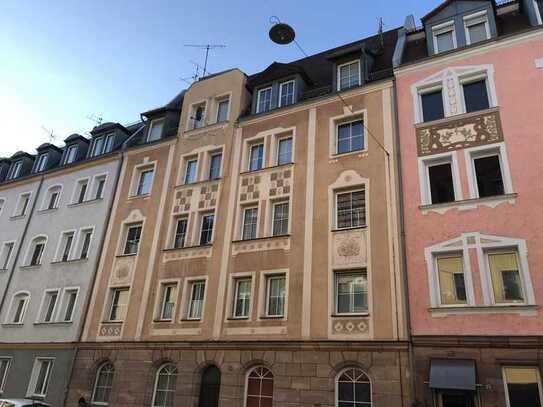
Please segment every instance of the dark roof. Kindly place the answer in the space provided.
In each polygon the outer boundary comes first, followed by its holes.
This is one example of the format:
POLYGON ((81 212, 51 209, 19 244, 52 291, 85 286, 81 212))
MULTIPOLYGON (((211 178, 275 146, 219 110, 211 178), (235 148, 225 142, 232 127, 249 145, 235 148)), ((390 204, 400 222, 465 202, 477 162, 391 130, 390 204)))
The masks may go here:
POLYGON ((254 88, 256 86, 292 75, 297 74, 301 75, 305 82, 309 85, 313 83, 311 79, 307 74, 303 67, 292 64, 288 64, 282 63, 274 62, 263 71, 250 77, 248 80, 247 84, 250 89, 254 88))
POLYGON ((128 133, 127 129, 119 123, 107 122, 100 125, 94 127, 90 132, 93 136, 101 133, 118 129, 126 133, 128 133))
MULTIPOLYGON (((424 22, 429 19, 433 17, 446 8, 450 5, 457 1, 475 1, 479 2, 485 0, 446 0, 438 6, 423 17, 420 19, 424 22)), ((493 0, 489 0, 487 1, 491 2, 493 6, 495 6, 495 2, 493 0)))
POLYGON ((52 149, 60 152, 61 150, 62 149, 50 143, 43 143, 35 150, 39 152, 46 150, 52 149))
POLYGON ((16 159, 25 157, 27 158, 34 159, 34 157, 28 153, 27 153, 23 151, 19 151, 17 152, 11 156, 12 161, 14 159, 16 159))
POLYGON ((142 113, 142 116, 149 117, 155 116, 159 115, 168 111, 180 111, 182 107, 184 96, 187 90, 183 90, 175 96, 172 100, 165 105, 142 113))
POLYGON ((67 144, 80 140, 88 143, 88 140, 80 134, 74 133, 68 137, 64 140, 65 144, 67 144))
POLYGON ((274 73, 281 71, 303 72, 309 80, 309 86, 301 99, 305 99, 322 95, 331 92, 332 88, 334 69, 334 62, 331 58, 341 55, 359 50, 361 52, 363 48, 374 57, 374 65, 369 80, 375 80, 384 79, 392 76, 392 59, 397 39, 398 28, 382 33, 382 36, 378 34, 364 39, 329 50, 295 61, 285 64, 274 63, 265 70, 261 72, 250 76, 247 82, 253 85, 266 79, 265 72, 274 73), (381 47, 381 40, 384 45, 381 47))

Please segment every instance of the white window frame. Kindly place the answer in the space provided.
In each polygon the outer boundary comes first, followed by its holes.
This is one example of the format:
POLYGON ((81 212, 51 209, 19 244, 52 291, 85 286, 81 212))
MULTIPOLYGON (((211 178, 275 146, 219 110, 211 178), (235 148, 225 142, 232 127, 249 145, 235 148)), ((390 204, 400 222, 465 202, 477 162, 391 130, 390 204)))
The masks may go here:
POLYGON ((51 210, 59 209, 63 188, 63 186, 59 184, 55 185, 52 185, 48 188, 43 201, 41 211, 51 210), (57 196, 54 203, 53 207, 51 209, 49 206, 53 193, 57 193, 57 196))
POLYGON ((0 264, 0 271, 5 271, 9 269, 13 256, 16 244, 16 240, 11 240, 13 241, 9 241, 3 242, 2 247, 0 251, 0 259, 2 259, 4 264, 0 264), (7 255, 6 251, 10 246, 9 255, 7 255), (5 264, 5 268, 3 268, 4 266, 5 264))
POLYGON ((216 180, 221 178, 222 177, 223 167, 223 161, 224 157, 223 155, 223 151, 222 149, 220 150, 215 150, 208 152, 207 157, 208 155, 207 171, 206 178, 209 180, 216 180), (214 178, 211 177, 211 165, 214 157, 221 155, 221 160, 219 169, 219 173, 218 177, 214 178))
POLYGON ((512 194, 513 190, 512 179, 507 155, 506 146, 504 142, 496 144, 464 149, 465 162, 470 196, 471 199, 478 199, 479 195, 477 179, 474 161, 476 159, 494 156, 498 156, 504 189, 504 194, 512 194))
POLYGON ((189 230, 189 222, 190 218, 189 214, 183 214, 174 217, 173 227, 171 241, 171 249, 180 249, 192 246, 191 245, 189 230), (186 221, 186 225, 183 243, 182 247, 176 247, 177 231, 179 222, 184 219, 186 221))
POLYGON ((10 306, 8 313, 6 317, 5 324, 14 325, 23 325, 26 314, 31 298, 30 292, 26 291, 20 291, 13 294, 10 306), (16 309, 17 304, 16 303, 20 297, 24 297, 24 302, 19 322, 15 322, 14 320, 16 309))
MULTIPOLYGON (((96 393, 98 381, 100 377, 100 374, 105 366, 110 365, 113 367, 113 374, 115 374, 115 368, 113 364, 113 363, 108 360, 101 363, 96 371, 91 399, 91 404, 93 405, 104 406, 108 406, 109 404, 109 397, 107 402, 98 402, 94 400, 96 393)), ((113 385, 110 389, 110 393, 109 395, 111 398, 111 391, 113 387, 113 385)))
POLYGON ((76 186, 74 189, 71 201, 73 206, 74 205, 79 205, 83 204, 87 202, 87 198, 89 191, 89 187, 91 179, 88 177, 76 180, 76 186), (85 192, 80 202, 79 198, 81 197, 81 192, 84 184, 86 186, 85 192))
POLYGON ((460 98, 462 110, 463 113, 467 113, 466 101, 464 91, 464 85, 468 85, 480 81, 484 81, 486 86, 489 108, 490 109, 496 106, 495 97, 495 93, 490 83, 489 77, 485 71, 475 73, 458 77, 460 93, 460 98))
POLYGON ((62 295, 60 299, 60 305, 59 312, 61 312, 60 319, 59 317, 59 322, 66 323, 70 323, 74 322, 74 316, 76 312, 77 305, 79 297, 80 287, 64 287, 62 291, 62 295), (66 319, 66 313, 68 304, 69 296, 73 293, 75 293, 75 298, 73 308, 70 315, 70 319, 66 319))
POLYGON ((141 241, 143 234, 143 227, 144 225, 142 221, 130 223, 124 225, 125 230, 123 236, 121 247, 121 256, 134 256, 139 254, 141 241), (133 228, 141 228, 140 237, 139 237, 137 249, 135 253, 126 253, 126 249, 128 241, 129 231, 133 228))
POLYGON ((135 166, 134 166, 131 180, 129 193, 129 198, 135 199, 138 198, 144 198, 149 196, 152 194, 155 182, 156 175, 157 169, 157 162, 145 162, 145 159, 144 162, 135 166), (148 194, 138 195, 138 189, 140 180, 142 173, 152 170, 153 174, 151 182, 151 187, 148 194))
POLYGON ((440 308, 452 308, 469 307, 475 305, 475 301, 473 287, 473 282, 471 270, 471 266, 469 263, 469 259, 464 250, 449 250, 447 251, 437 251, 433 252, 433 257, 432 261, 435 275, 434 276, 433 289, 436 290, 435 296, 436 294, 437 306, 440 308), (464 282, 466 293, 466 303, 454 304, 443 304, 441 301, 441 289, 439 279, 439 275, 438 258, 462 257, 462 261, 464 282), (468 270, 469 272, 469 288, 468 285, 468 270))
POLYGON ((27 392, 27 397, 37 397, 42 398, 46 397, 54 367, 55 358, 47 357, 35 357, 32 373, 27 392), (41 368, 41 363, 46 361, 49 362, 48 368, 47 369, 46 378, 44 382, 44 393, 35 393, 38 378, 41 368))
POLYGON ((216 215, 214 211, 210 212, 201 212, 199 215, 199 227, 197 231, 197 237, 196 235, 197 241, 197 246, 202 246, 201 241, 202 234, 204 221, 205 217, 209 216, 213 216, 213 225, 211 231, 211 235, 209 241, 204 245, 212 245, 214 240, 215 235, 216 223, 216 215))
POLYGON ((4 198, 0 198, 0 217, 3 214, 5 207, 7 204, 7 200, 4 198))
POLYGON ((89 258, 89 254, 92 247, 93 240, 95 231, 95 226, 88 226, 80 229, 77 235, 77 239, 75 247, 77 256, 75 259, 78 260, 84 260, 89 258), (89 244, 87 250, 87 255, 84 257, 82 257, 85 240, 85 236, 90 233, 89 244))
POLYGON ((424 112, 422 100, 422 96, 430 94, 441 90, 443 107, 444 117, 445 119, 448 115, 448 110, 447 112, 448 107, 445 98, 445 92, 442 83, 437 83, 432 85, 419 88, 418 91, 417 107, 418 107, 417 113, 418 115, 417 123, 428 123, 431 121, 425 122, 424 116, 424 112))
POLYGON ((190 106, 189 116, 187 122, 187 131, 196 130, 206 127, 206 120, 208 111, 207 100, 194 103, 190 106), (196 113, 199 107, 203 107, 203 111, 201 121, 201 126, 196 126, 197 122, 195 118, 196 118, 196 113))
POLYGON ((225 123, 229 121, 230 116, 231 100, 230 95, 222 97, 220 97, 216 98, 216 123, 225 123), (219 108, 222 103, 227 103, 228 105, 226 115, 226 119, 222 121, 219 120, 219 116, 220 110, 219 108))
MULTIPOLYGON (((161 371, 167 367, 172 366, 174 367, 176 374, 175 372, 175 380, 173 383, 173 390, 168 389, 167 391, 170 392, 176 392, 176 388, 177 380, 179 375, 179 371, 175 363, 171 362, 166 362, 159 367, 156 372, 155 377, 153 390, 152 407, 161 407, 156 404, 156 399, 158 387, 159 379, 161 371)), ((174 404, 175 406, 175 402, 174 400, 174 404)), ((164 391, 163 388, 162 391, 164 391)))
MULTIPOLYGON (((338 407, 340 402, 339 397, 339 380, 343 375, 347 371, 353 369, 361 371, 366 377, 369 381, 370 387, 370 406, 374 405, 373 400, 374 402, 374 383, 367 371, 363 369, 358 366, 354 365, 355 366, 349 366, 344 368, 335 376, 334 381, 335 390, 334 393, 334 407, 338 407)), ((347 400, 346 403, 350 403, 347 400)), ((361 402, 356 404, 362 404, 361 402)))
POLYGON ((258 114, 259 113, 268 112, 272 110, 273 100, 273 86, 269 86, 258 90, 257 95, 256 113, 258 114), (261 110, 260 108, 260 104, 262 93, 269 91, 270 93, 270 97, 269 108, 266 110, 261 110))
POLYGON ((147 135, 146 140, 146 142, 152 142, 160 140, 162 137, 164 132, 166 119, 164 118, 159 118, 151 121, 147 135), (155 139, 151 140, 151 135, 154 127, 159 125, 163 126, 162 127, 159 137, 155 139))
POLYGON ((439 54, 443 52, 451 51, 457 48, 458 46, 455 23, 454 20, 452 20, 432 27, 432 35, 434 50, 434 54, 439 54), (447 32, 452 32, 453 46, 452 50, 440 51, 438 45, 437 37, 442 34, 449 33, 447 32))
POLYGON ((334 224, 336 230, 346 230, 360 228, 364 228, 368 226, 368 192, 365 185, 352 188, 339 189, 334 191, 334 218, 335 226, 334 224), (364 217, 365 221, 364 225, 355 226, 340 228, 339 225, 338 200, 339 195, 348 194, 348 193, 352 194, 357 192, 364 192, 365 215, 364 217))
POLYGON ((260 171, 266 168, 266 153, 265 140, 261 139, 258 139, 253 142, 248 143, 247 146, 247 160, 246 171, 249 172, 253 172, 260 171), (252 151, 255 147, 259 146, 262 145, 262 154, 261 167, 257 169, 251 169, 251 163, 252 151))
POLYGON ((289 134, 287 135, 283 135, 275 137, 275 145, 276 143, 275 150, 275 160, 274 164, 277 166, 282 165, 289 165, 293 163, 294 161, 294 139, 293 135, 289 134), (291 151, 290 162, 283 164, 279 164, 280 144, 282 141, 290 139, 291 141, 291 151))
POLYGON ((7 378, 9 374, 9 371, 11 367, 13 358, 12 357, 4 356, 0 356, 0 365, 2 362, 6 362, 6 368, 2 377, 0 377, 0 395, 4 393, 5 389, 5 385, 7 381, 7 378))
POLYGON ((250 320, 252 312, 253 297, 254 293, 253 292, 254 287, 252 274, 238 274, 233 276, 232 277, 232 297, 230 307, 230 311, 231 319, 240 320, 250 320), (241 315, 236 315, 236 308, 239 291, 238 290, 239 286, 238 284, 242 281, 249 281, 250 287, 248 311, 247 315, 239 316, 241 315))
POLYGON ((70 230, 65 230, 60 233, 60 237, 58 241, 57 248, 55 256, 55 262, 63 262, 63 256, 66 245, 66 240, 70 234, 72 236, 72 240, 69 251, 68 257, 65 261, 69 261, 73 259, 73 252, 76 241, 77 235, 77 229, 72 229, 70 230))
POLYGON ((492 305, 499 306, 508 306, 529 305, 527 287, 527 279, 526 274, 523 269, 519 248, 517 247, 502 247, 500 248, 484 250, 484 267, 483 272, 488 280, 487 289, 490 296, 492 305), (498 254, 515 254, 517 262, 519 278, 520 280, 522 293, 524 298, 522 302, 502 302, 500 303, 496 302, 492 281, 489 256, 498 254))
POLYGON ((116 323, 124 322, 124 319, 117 319, 115 320, 111 319, 113 309, 114 305, 114 299, 116 291, 126 291, 128 294, 128 301, 126 305, 126 312, 125 319, 128 314, 128 309, 130 302, 130 287, 124 286, 113 286, 109 288, 109 296, 108 305, 106 309, 107 313, 105 318, 107 322, 118 322, 116 323))
POLYGON ((106 173, 102 174, 98 174, 93 177, 92 183, 93 187, 92 190, 92 194, 93 200, 103 199, 105 194, 108 177, 106 173), (98 188, 99 184, 103 181, 103 185, 100 196, 98 196, 99 189, 98 188))
POLYGON ((56 322, 59 306, 60 301, 61 302, 61 288, 52 288, 44 290, 44 292, 40 306, 37 316, 36 323, 43 324, 51 324, 56 322), (44 320, 47 313, 50 302, 48 300, 52 294, 56 294, 56 298, 51 315, 51 319, 48 321, 44 320))
POLYGON ((190 185, 198 182, 199 180, 199 170, 198 166, 199 158, 198 156, 191 156, 184 159, 184 167, 183 184, 186 185, 190 185), (190 182, 187 180, 189 165, 189 164, 193 162, 195 162, 195 175, 194 180, 190 182))
POLYGON ((149 168, 144 168, 139 171, 138 175, 138 179, 135 191, 135 195, 134 196, 142 197, 151 195, 154 182, 155 170, 154 166, 149 168), (151 173, 151 178, 149 190, 147 192, 143 190, 144 185, 142 182, 144 174, 148 174, 151 173))
POLYGON ((208 290, 208 276, 196 276, 192 277, 185 278, 182 296, 185 300, 184 301, 182 315, 183 320, 188 321, 202 322, 204 320, 205 312, 208 290), (190 315, 192 300, 192 288, 194 284, 199 282, 204 282, 204 293, 202 306, 200 318, 191 318, 190 315))
POLYGON ((539 24, 543 24, 543 16, 542 16, 540 11, 539 6, 537 3, 537 0, 533 0, 533 5, 535 10, 536 16, 538 23, 539 24))
POLYGON ((47 153, 42 153, 37 156, 36 164, 34 169, 34 173, 39 173, 44 171, 48 161, 49 154, 47 153))
POLYGON ((535 365, 525 365, 517 366, 508 364, 503 366, 502 367, 502 379, 504 387, 504 394, 506 402, 506 407, 511 407, 509 396, 508 385, 506 375, 506 369, 534 369, 536 372, 538 386, 539 390, 539 394, 540 402, 543 402, 543 389, 540 372, 539 366, 535 365))
POLYGON ((288 80, 279 84, 279 98, 278 103, 279 107, 290 106, 296 103, 296 82, 293 78, 292 80, 288 80), (290 84, 291 83, 293 84, 292 103, 284 105, 282 103, 283 90, 283 86, 290 84))
POLYGON ((254 204, 256 205, 250 205, 244 206, 242 207, 241 216, 241 223, 240 240, 248 240, 248 241, 257 239, 259 236, 259 232, 260 226, 259 228, 260 218, 260 212, 258 203, 254 204), (245 214, 247 210, 255 210, 256 208, 256 229, 255 236, 251 238, 245 239, 244 233, 245 229, 245 214))
POLYGON ((419 157, 418 161, 419 173, 419 180, 421 200, 421 205, 439 205, 454 204, 455 202, 463 200, 462 188, 460 180, 460 175, 457 156, 456 152, 448 152, 426 157, 419 157), (441 165, 443 164, 450 164, 452 173, 455 201, 449 203, 439 204, 433 204, 432 202, 429 172, 429 168, 433 166, 441 165))
POLYGON ((7 179, 9 180, 13 180, 19 177, 23 166, 23 160, 21 159, 13 162, 10 167, 9 170, 7 179))
POLYGON ((274 237, 278 237, 288 235, 291 233, 291 215, 292 207, 290 199, 282 199, 274 201, 270 201, 271 207, 271 217, 270 232, 270 236, 274 237), (275 210, 276 206, 283 204, 287 204, 288 206, 287 232, 286 234, 278 235, 274 235, 275 214, 275 210))
POLYGON ((12 216, 13 217, 22 217, 26 216, 31 206, 32 192, 26 192, 19 194, 16 206, 15 205, 14 212, 12 216), (26 203, 24 207, 24 212, 23 209, 23 201, 25 200, 27 199, 26 203))
POLYGON ((45 251, 47 247, 48 239, 47 235, 39 235, 32 238, 26 254, 24 266, 29 267, 40 267, 43 263, 45 251), (35 250, 36 241, 44 239, 44 246, 40 256, 38 264, 31 265, 32 258, 35 250))
POLYGON ((77 159, 77 155, 79 147, 78 144, 72 144, 66 148, 65 155, 63 161, 63 165, 69 165, 74 163, 77 159), (73 161, 69 161, 70 157, 71 151, 75 151, 73 159, 73 161))
POLYGON ((473 25, 484 23, 487 37, 486 40, 490 39, 491 37, 490 27, 488 17, 487 11, 484 10, 479 12, 465 16, 463 18, 466 42, 467 46, 472 44, 469 28, 473 25))
POLYGON ((260 310, 259 319, 279 319, 286 320, 288 313, 288 301, 289 285, 288 270, 272 270, 270 271, 261 273, 260 288, 259 296, 260 298, 260 310), (269 283, 269 280, 281 277, 285 279, 285 295, 283 311, 283 315, 269 315, 269 291, 271 287, 269 283))
POLYGON ((361 85, 362 84, 361 67, 360 61, 359 59, 355 59, 338 65, 337 68, 337 91, 346 91, 361 85), (358 85, 356 85, 350 86, 344 89, 341 88, 341 68, 346 67, 344 66, 354 65, 355 63, 358 67, 358 85))
POLYGON ((159 283, 159 291, 160 295, 158 299, 157 310, 157 320, 159 321, 172 322, 176 320, 176 308, 178 303, 179 291, 179 280, 161 280, 159 283), (175 287, 176 294, 173 297, 173 306, 171 318, 164 318, 164 314, 166 302, 164 301, 166 300, 165 293, 167 288, 172 286, 175 287))
POLYGON ((361 268, 363 269, 356 269, 334 270, 333 273, 333 286, 334 312, 334 316, 360 316, 369 315, 370 302, 370 282, 367 269, 361 268), (339 312, 338 291, 338 277, 343 276, 352 276, 361 275, 365 276, 366 280, 366 290, 367 310, 360 312, 345 312, 341 313, 339 312))

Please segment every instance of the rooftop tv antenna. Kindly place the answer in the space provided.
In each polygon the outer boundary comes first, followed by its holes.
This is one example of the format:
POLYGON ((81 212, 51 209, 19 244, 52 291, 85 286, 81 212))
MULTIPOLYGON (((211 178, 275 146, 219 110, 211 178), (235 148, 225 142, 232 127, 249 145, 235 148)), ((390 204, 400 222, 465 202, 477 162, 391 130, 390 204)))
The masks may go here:
POLYGON ((185 47, 189 47, 196 48, 205 49, 205 60, 203 68, 203 76, 206 76, 207 72, 207 67, 209 55, 210 50, 221 48, 225 48, 226 46, 227 45, 219 44, 185 44, 185 47))
POLYGON ((103 119, 102 115, 98 115, 92 114, 87 116, 87 119, 92 121, 97 125, 95 126, 99 126, 102 124, 103 120, 103 119))
POLYGON ((269 20, 270 24, 272 24, 272 27, 269 32, 269 36, 272 41, 277 44, 282 45, 286 45, 291 43, 295 44, 305 57, 307 57, 307 54, 296 40, 295 37, 296 37, 295 30, 289 25, 280 21, 280 19, 276 16, 272 16, 269 20))
POLYGON ((380 44, 381 49, 385 48, 384 47, 384 35, 383 37, 384 27, 385 25, 382 17, 381 17, 379 18, 378 19, 379 25, 378 32, 380 44))
POLYGON ((48 134, 49 143, 53 144, 56 138, 56 135, 55 135, 53 130, 50 130, 43 126, 41 126, 42 130, 48 134))

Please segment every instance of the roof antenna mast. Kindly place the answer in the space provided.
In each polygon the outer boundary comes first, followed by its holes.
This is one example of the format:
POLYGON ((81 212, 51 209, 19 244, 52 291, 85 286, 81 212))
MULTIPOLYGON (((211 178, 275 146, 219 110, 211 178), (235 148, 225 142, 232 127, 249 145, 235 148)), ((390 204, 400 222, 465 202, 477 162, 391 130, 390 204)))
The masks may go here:
POLYGON ((226 46, 227 45, 219 44, 185 44, 185 47, 189 47, 196 48, 205 49, 205 61, 203 69, 203 76, 206 76, 207 72, 207 67, 209 55, 209 51, 214 49, 221 48, 225 48, 226 46))

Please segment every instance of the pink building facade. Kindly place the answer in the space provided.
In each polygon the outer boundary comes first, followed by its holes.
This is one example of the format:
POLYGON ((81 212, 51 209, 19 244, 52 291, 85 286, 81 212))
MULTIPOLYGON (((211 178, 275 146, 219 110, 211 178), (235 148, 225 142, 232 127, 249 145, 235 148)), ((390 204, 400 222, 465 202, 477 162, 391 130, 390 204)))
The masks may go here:
POLYGON ((420 406, 466 407, 540 407, 543 399, 540 374, 543 360, 543 220, 538 214, 543 208, 543 161, 539 158, 543 150, 543 28, 529 18, 539 2, 509 2, 500 6, 490 1, 447 1, 422 19, 423 28, 415 29, 411 18, 407 20, 395 54, 406 260, 415 380, 415 396, 420 406))

